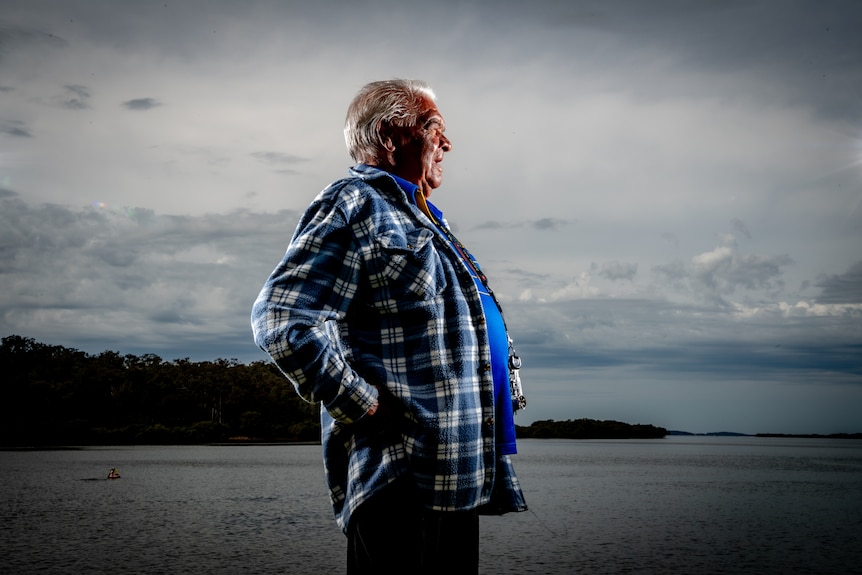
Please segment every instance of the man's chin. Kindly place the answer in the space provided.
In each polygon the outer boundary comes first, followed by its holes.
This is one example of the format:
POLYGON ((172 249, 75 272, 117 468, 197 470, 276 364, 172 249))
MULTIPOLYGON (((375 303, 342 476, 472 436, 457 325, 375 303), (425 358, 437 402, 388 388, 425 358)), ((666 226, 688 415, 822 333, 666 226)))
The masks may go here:
POLYGON ((428 184, 425 188, 425 196, 428 197, 431 195, 432 191, 440 186, 442 182, 440 179, 435 181, 430 181, 426 183, 428 184))
POLYGON ((439 187, 442 183, 442 173, 438 174, 438 175, 427 178, 426 179, 427 188, 431 189, 435 189, 439 187))

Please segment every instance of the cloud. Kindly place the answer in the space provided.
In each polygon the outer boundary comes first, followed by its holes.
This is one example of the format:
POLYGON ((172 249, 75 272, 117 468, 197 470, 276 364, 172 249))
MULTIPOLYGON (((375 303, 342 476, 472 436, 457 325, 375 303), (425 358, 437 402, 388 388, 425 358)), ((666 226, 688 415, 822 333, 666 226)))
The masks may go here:
POLYGON ((296 155, 277 152, 267 152, 259 151, 251 153, 251 156, 266 162, 278 164, 292 164, 307 161, 307 159, 296 155))
POLYGON ((565 301, 575 299, 593 298, 601 294, 600 288, 592 284, 592 275, 585 271, 579 273, 576 277, 568 282, 563 288, 553 291, 549 297, 550 301, 565 301))
POLYGON ((57 49, 68 46, 68 42, 62 38, 52 33, 21 26, 12 26, 0 24, 0 64, 11 54, 48 48, 57 49))
POLYGON ((91 97, 90 91, 87 87, 80 85, 67 85, 65 87, 67 94, 63 98, 63 102, 62 103, 65 108, 73 110, 81 110, 90 108, 89 101, 91 97))
POLYGON ((179 349, 194 350, 204 356, 252 356, 257 352, 249 338, 248 317, 256 293, 281 256, 298 215, 289 211, 271 214, 237 211, 221 215, 167 216, 145 209, 71 208, 59 205, 32 206, 13 196, 0 200, 3 215, 0 219, 0 273, 4 287, 0 300, 0 333, 14 333, 62 343, 72 336, 100 347, 116 341, 127 349, 151 349, 156 353, 170 354, 179 349))
POLYGON ((822 292, 817 298, 817 303, 834 304, 851 303, 862 304, 862 261, 859 261, 854 264, 843 274, 824 276, 818 281, 817 286, 822 288, 822 292))
POLYGON ((34 136, 24 122, 12 120, 13 121, 7 121, 0 125, 0 133, 15 137, 19 137, 28 138, 34 136))
POLYGON ((489 220, 481 223, 473 227, 473 229, 480 230, 496 230, 528 227, 540 231, 552 231, 568 224, 567 220, 549 217, 538 218, 538 219, 523 221, 511 221, 503 222, 496 220, 489 220))
MULTIPOLYGON (((619 80, 621 86, 629 86, 650 97, 667 90, 689 94, 699 86, 648 82, 648 76, 655 73, 655 63, 648 60, 660 54, 668 59, 667 64, 677 69, 700 69, 719 81, 733 74, 764 79, 758 87, 758 97, 770 98, 780 105, 803 102, 823 117, 859 123, 862 113, 858 95, 846 87, 862 85, 862 35, 857 34, 855 25, 862 17, 862 6, 854 2, 831 2, 809 12, 805 2, 778 3, 764 2, 681 3, 675 0, 662 0, 646 3, 630 0, 611 3, 544 3, 544 10, 530 11, 526 18, 541 18, 550 30, 573 30, 585 36, 598 31, 610 42, 635 46, 646 65, 634 70, 635 76, 619 80)), ((739 83, 722 89, 744 97, 751 85, 739 83)), ((601 58, 599 53, 590 57, 601 58)))
MULTIPOLYGON (((306 162, 309 160, 307 159, 296 155, 279 152, 271 152, 259 151, 251 153, 251 156, 268 164, 279 166, 290 166, 306 162)), ((297 173, 295 170, 282 168, 278 172, 292 174, 297 173)))
POLYGON ((735 231, 741 234, 746 238, 750 240, 752 238, 751 234, 746 225, 741 219, 735 218, 731 221, 734 231, 735 231))
POLYGON ((601 264, 599 271, 599 275, 605 278, 613 281, 622 280, 632 281, 637 273, 638 267, 638 263, 608 262, 601 264))
POLYGON ((679 247, 679 240, 675 233, 668 232, 663 232, 660 237, 664 240, 671 244, 675 247, 679 247))
POLYGON ((513 223, 505 223, 494 220, 490 220, 479 224, 473 229, 480 230, 495 230, 509 228, 514 227, 518 227, 518 225, 513 223))
POLYGON ((148 97, 146 98, 139 98, 130 100, 123 102, 123 106, 127 109, 137 111, 142 111, 149 110, 162 105, 159 101, 153 98, 148 97))
POLYGON ((530 222, 530 225, 534 228, 538 230, 553 230, 558 228, 568 223, 562 219, 546 217, 530 222))
MULTIPOLYGON (((764 420, 756 415, 738 420, 733 405, 755 407, 764 414, 772 413, 779 398, 798 394, 809 407, 823 402, 824 394, 835 394, 847 402, 859 397, 862 386, 862 334, 859 329, 862 307, 825 321, 822 316, 785 314, 779 310, 743 317, 702 306, 691 306, 654 299, 585 298, 566 301, 524 301, 505 307, 524 366, 521 374, 531 409, 540 411, 543 417, 563 418, 605 413, 657 414, 651 419, 672 426, 674 421, 685 421, 684 428, 704 430, 726 423, 752 432, 763 431, 764 420)), ((792 427, 829 429, 835 425, 804 409, 792 427)))
POLYGON ((723 238, 722 243, 710 251, 695 255, 687 262, 679 260, 654 266, 652 271, 659 277, 668 280, 678 291, 686 291, 701 298, 723 305, 729 304, 725 298, 741 290, 777 290, 784 287, 783 275, 785 268, 795 262, 786 254, 764 256, 755 254, 745 254, 740 252, 733 237, 728 235, 723 238))

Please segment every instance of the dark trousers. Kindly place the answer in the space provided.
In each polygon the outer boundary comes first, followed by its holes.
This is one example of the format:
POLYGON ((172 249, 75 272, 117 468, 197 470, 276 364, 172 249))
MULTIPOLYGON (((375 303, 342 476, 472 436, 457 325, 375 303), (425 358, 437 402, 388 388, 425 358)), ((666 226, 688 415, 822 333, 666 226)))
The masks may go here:
POLYGON ((474 575, 478 574, 479 554, 479 517, 477 511, 457 512, 437 512, 427 510, 418 505, 415 492, 403 482, 396 482, 360 506, 352 516, 348 530, 347 575, 419 574, 474 575))

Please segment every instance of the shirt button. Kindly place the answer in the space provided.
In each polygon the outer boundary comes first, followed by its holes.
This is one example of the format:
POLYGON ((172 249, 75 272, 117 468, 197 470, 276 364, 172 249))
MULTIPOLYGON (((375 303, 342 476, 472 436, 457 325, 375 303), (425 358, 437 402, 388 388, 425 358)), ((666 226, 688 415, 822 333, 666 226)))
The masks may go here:
POLYGON ((491 364, 487 362, 486 362, 481 365, 479 369, 479 373, 487 372, 491 371, 491 364))
POLYGON ((491 427, 493 426, 495 421, 493 417, 488 417, 485 422, 485 423, 487 427, 491 427))

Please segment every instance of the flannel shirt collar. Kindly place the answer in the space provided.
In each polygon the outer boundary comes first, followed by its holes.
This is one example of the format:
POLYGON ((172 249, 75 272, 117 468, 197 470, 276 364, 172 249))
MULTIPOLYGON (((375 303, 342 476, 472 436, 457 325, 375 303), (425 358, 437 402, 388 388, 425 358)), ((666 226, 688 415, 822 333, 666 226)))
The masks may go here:
POLYGON ((365 164, 360 164, 351 169, 354 174, 367 180, 385 176, 392 178, 395 182, 405 193, 410 202, 425 213, 425 211, 420 203, 424 204, 433 215, 432 222, 436 217, 436 221, 445 223, 443 212, 423 196, 420 200, 417 196, 421 194, 419 186, 396 175, 376 167, 365 164))

